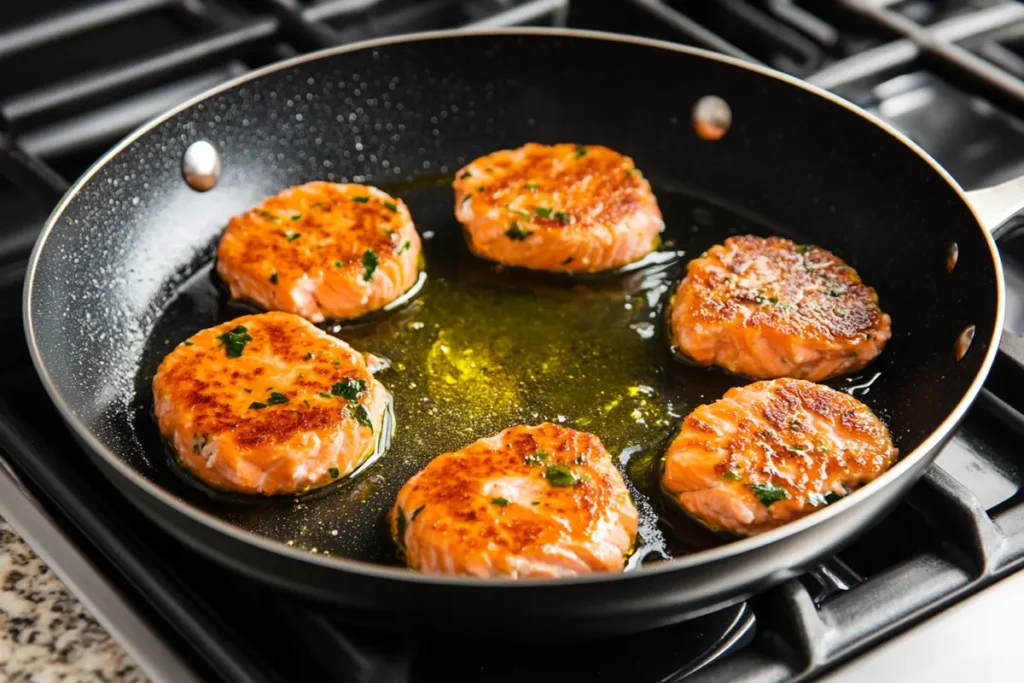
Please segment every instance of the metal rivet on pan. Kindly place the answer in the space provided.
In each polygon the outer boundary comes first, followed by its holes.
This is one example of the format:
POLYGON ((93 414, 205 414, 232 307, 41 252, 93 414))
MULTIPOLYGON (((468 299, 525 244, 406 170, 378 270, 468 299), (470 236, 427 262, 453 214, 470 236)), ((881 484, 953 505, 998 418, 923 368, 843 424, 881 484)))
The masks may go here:
POLYGON ((946 262, 947 272, 952 272, 956 265, 958 260, 959 252, 958 246, 956 242, 951 242, 948 248, 946 262))
POLYGON ((199 140, 189 145, 182 158, 182 170, 185 180, 193 189, 203 192, 210 190, 218 183, 222 168, 220 155, 212 144, 204 140, 199 140))
POLYGON ((707 95, 699 99, 693 109, 693 124, 697 135, 703 139, 713 141, 722 138, 728 131, 731 126, 732 117, 729 105, 720 97, 713 95, 707 95))
POLYGON ((961 332, 956 341, 954 348, 954 354, 957 362, 961 361, 971 346, 975 332, 975 325, 970 325, 961 332))

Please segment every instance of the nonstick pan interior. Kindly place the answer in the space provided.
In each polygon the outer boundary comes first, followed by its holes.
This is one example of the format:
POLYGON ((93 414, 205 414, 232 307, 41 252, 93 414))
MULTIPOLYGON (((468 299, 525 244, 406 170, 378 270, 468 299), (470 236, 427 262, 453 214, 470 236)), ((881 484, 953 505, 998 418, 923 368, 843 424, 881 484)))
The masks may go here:
POLYGON ((636 487, 645 522, 641 557, 655 562, 719 542, 662 506, 652 479, 656 459, 682 415, 745 380, 680 364, 669 357, 659 309, 689 259, 732 233, 782 234, 831 249, 858 269, 893 318, 894 337, 881 358, 857 376, 831 382, 837 389, 863 385, 857 395, 889 423, 901 452, 908 454, 944 422, 984 367, 995 329, 998 287, 991 251, 962 197, 934 167, 893 135, 836 103, 785 81, 690 53, 591 38, 535 34, 466 36, 388 44, 301 63, 224 90, 146 131, 98 169, 60 209, 37 254, 27 314, 44 374, 66 409, 121 463, 195 507, 256 535, 315 552, 387 564, 395 561, 381 521, 402 483, 433 456, 519 422, 558 421, 599 434, 636 487), (395 394, 397 425, 390 453, 349 480, 301 499, 249 500, 211 494, 174 468, 152 425, 149 383, 159 358, 192 332, 250 310, 228 302, 209 269, 213 247, 228 218, 271 193, 312 179, 369 182, 403 196, 426 240, 428 282, 414 302, 400 310, 338 329, 339 336, 394 363, 380 377, 395 394), (448 175, 474 156, 531 141, 605 144, 633 157, 655 188, 668 225, 658 264, 618 278, 570 281, 493 268, 467 255, 453 217, 448 175), (183 182, 179 163, 186 146, 199 138, 213 141, 223 156, 224 173, 216 189, 198 195, 183 182), (696 100, 712 93, 731 105, 734 125, 721 141, 702 140, 689 123, 696 100), (970 324, 977 327, 974 343, 961 362, 953 358, 954 341, 970 324), (951 242, 958 243, 959 266, 948 273, 945 259, 951 242))

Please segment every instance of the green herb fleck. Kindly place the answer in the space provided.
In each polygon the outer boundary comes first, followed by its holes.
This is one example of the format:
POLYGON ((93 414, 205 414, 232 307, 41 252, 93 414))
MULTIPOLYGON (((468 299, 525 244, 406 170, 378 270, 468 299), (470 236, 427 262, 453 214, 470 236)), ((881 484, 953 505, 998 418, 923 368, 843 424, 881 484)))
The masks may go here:
POLYGON ((791 431, 801 431, 801 424, 798 420, 794 419, 789 422, 788 426, 791 431))
POLYGON ((302 214, 295 214, 290 217, 292 221, 297 221, 301 219, 302 218, 302 214))
POLYGON ((539 184, 534 182, 532 182, 524 184, 524 189, 533 190, 539 189, 539 184))
POLYGON ((402 246, 397 253, 401 254, 410 249, 411 247, 411 243, 410 241, 406 241, 402 246))
POLYGON ((806 254, 813 248, 809 245, 799 245, 795 248, 797 253, 802 255, 806 254))
POLYGON ((330 400, 332 398, 331 394, 325 393, 319 393, 319 396, 326 399, 330 400))
POLYGON ((244 348, 248 342, 252 341, 252 337, 248 333, 246 327, 239 325, 231 331, 221 334, 217 338, 224 346, 227 357, 232 358, 237 358, 241 356, 244 348))
POLYGON ((509 501, 507 499, 500 497, 490 499, 492 504, 503 507, 508 505, 509 501))
POLYGON ((325 203, 321 202, 317 202, 312 204, 311 203, 310 208, 313 209, 319 208, 323 208, 325 207, 325 203))
POLYGON ((270 284, 278 284, 279 279, 278 275, 279 274, 275 272, 270 275, 269 280, 270 284))
POLYGON ((307 408, 311 408, 311 405, 309 401, 308 400, 304 400, 304 403, 307 408))
POLYGON ((253 390, 249 388, 245 388, 244 391, 247 393, 251 394, 253 390))
POLYGON ((562 487, 573 486, 579 483, 579 479, 567 465, 555 464, 553 465, 548 465, 544 476, 552 486, 562 487))
POLYGON ((422 505, 415 509, 411 517, 410 521, 414 521, 417 517, 422 511, 425 507, 425 505, 422 505))
POLYGON ((583 456, 579 455, 574 459, 574 463, 577 465, 583 465, 585 464, 585 460, 583 456))
POLYGON ((842 291, 833 289, 828 291, 828 295, 834 297, 838 297, 842 295, 843 293, 842 291))
POLYGON ((484 185, 480 185, 479 187, 478 185, 477 192, 479 193, 483 193, 485 189, 485 187, 484 185))
POLYGON ((520 227, 517 221, 513 221, 510 228, 504 233, 508 238, 515 241, 523 241, 534 233, 531 231, 525 230, 520 227))
POLYGON ((372 280, 373 275, 379 264, 379 260, 376 252, 371 249, 366 251, 363 255, 362 262, 364 269, 364 273, 363 277, 364 281, 368 281, 372 280))
POLYGON ((184 346, 193 346, 193 344, 191 341, 187 341, 187 340, 183 342, 184 346))
POLYGON ((785 490, 772 484, 754 484, 749 486, 763 505, 768 506, 777 501, 787 499, 788 495, 785 490))
POLYGON ((845 318, 847 314, 847 311, 843 310, 835 310, 833 314, 840 318, 845 318))
POLYGON ((586 155, 588 151, 583 145, 577 144, 575 147, 575 155, 577 159, 586 155))
POLYGON ((386 201, 382 203, 386 208, 393 212, 398 212, 398 208, 396 203, 390 201, 386 201))
POLYGON ((462 179, 466 179, 472 177, 472 173, 468 171, 465 172, 459 176, 461 180, 462 179))
POLYGON ((830 492, 824 496, 824 500, 827 506, 842 499, 842 496, 834 492, 830 492))
POLYGON ((638 169, 634 168, 626 171, 626 176, 629 177, 637 176, 642 178, 642 172, 638 169))
POLYGON ((253 402, 249 405, 249 409, 254 410, 260 410, 268 407, 268 404, 260 402, 253 402))
POLYGON ((329 473, 332 478, 336 478, 340 476, 340 470, 336 467, 332 467, 328 469, 329 473))
POLYGON ((315 357, 316 356, 312 353, 307 353, 306 355, 306 359, 309 360, 313 360, 315 357))
POLYGON ((358 203, 362 203, 364 204, 368 202, 369 200, 369 196, 357 196, 352 198, 352 200, 358 203))
POLYGON ((550 217, 553 211, 553 208, 535 207, 533 211, 535 215, 541 218, 546 218, 550 217))
POLYGON ((284 404, 289 402, 289 398, 282 393, 278 392, 271 392, 267 400, 267 404, 272 405, 279 405, 284 404))
POLYGON ((557 211, 553 213, 553 218, 558 221, 562 223, 568 223, 571 219, 570 214, 564 211, 557 211))
POLYGON ((806 450, 806 446, 802 445, 797 445, 788 445, 785 447, 789 450, 796 452, 802 452, 806 450))
POLYGON ((297 239, 302 235, 302 234, 294 231, 286 231, 283 235, 284 235, 289 243, 297 239))
POLYGON ((778 298, 773 296, 768 296, 768 301, 773 305, 777 305, 779 304, 779 300, 778 298))
POLYGON ((530 219, 530 213, 521 209, 517 209, 508 204, 505 204, 505 208, 509 211, 516 214, 521 217, 525 219, 530 219))
POLYGON ((740 479, 740 475, 736 472, 731 470, 723 473, 723 478, 729 481, 737 481, 740 479))
POLYGON ((334 384, 331 388, 331 394, 342 397, 348 400, 352 401, 356 400, 365 393, 367 384, 365 380, 354 378, 346 378, 345 380, 334 384))
POLYGON ((333 267, 337 269, 338 269, 342 268, 345 264, 345 263, 339 260, 337 260, 333 262, 333 267))
POLYGON ((262 211, 260 215, 265 219, 270 221, 274 223, 279 223, 280 221, 278 217, 268 211, 262 211))
POLYGON ((368 413, 363 405, 357 405, 354 411, 356 421, 361 425, 372 429, 373 426, 368 414, 368 413))
POLYGON ((534 506, 541 504, 540 503, 539 501, 534 501, 530 503, 534 506))

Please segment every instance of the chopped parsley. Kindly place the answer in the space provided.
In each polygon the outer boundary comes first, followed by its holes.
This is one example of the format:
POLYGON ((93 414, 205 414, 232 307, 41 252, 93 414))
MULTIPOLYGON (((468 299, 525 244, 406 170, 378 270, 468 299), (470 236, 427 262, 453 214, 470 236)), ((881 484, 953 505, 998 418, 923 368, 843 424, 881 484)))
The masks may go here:
POLYGON ((484 184, 477 187, 477 192, 480 193, 484 192, 485 188, 484 184))
POLYGON ((184 346, 193 346, 193 344, 191 341, 187 341, 187 340, 183 342, 184 346))
POLYGON ((260 215, 265 219, 270 221, 274 223, 278 223, 280 222, 278 217, 268 211, 262 211, 260 215))
POLYGON ((260 410, 268 407, 268 403, 257 402, 253 402, 249 405, 249 409, 254 410, 260 410))
POLYGON ((301 219, 302 218, 302 214, 296 214, 290 217, 292 221, 297 221, 301 219))
POLYGON ((546 462, 548 455, 547 451, 543 449, 539 449, 533 454, 525 457, 524 461, 527 466, 538 466, 546 462))
POLYGON ((396 203, 390 201, 386 201, 382 203, 386 208, 393 212, 398 212, 398 208, 396 203))
POLYGON ((530 219, 530 213, 521 209, 517 209, 508 204, 505 204, 505 208, 509 211, 516 214, 521 217, 525 219, 530 219))
POLYGON ((574 463, 577 465, 583 465, 585 464, 585 460, 583 456, 579 455, 574 459, 574 463))
POLYGON ((731 470, 723 473, 723 478, 729 481, 737 481, 740 479, 740 475, 736 472, 731 470))
POLYGON ((310 205, 311 210, 312 209, 321 208, 325 207, 325 203, 321 202, 317 202, 310 205))
POLYGON ((524 189, 533 190, 539 189, 539 184, 534 182, 532 182, 524 184, 524 189))
POLYGON ((799 245, 795 248, 797 253, 802 255, 806 254, 813 248, 809 245, 799 245))
POLYGON ((319 396, 326 399, 330 400, 332 398, 331 394, 325 393, 319 393, 319 396))
POLYGON ((553 208, 535 207, 533 211, 535 215, 541 218, 546 218, 550 217, 553 211, 553 208))
POLYGON ((287 231, 283 233, 289 243, 297 239, 301 236, 301 233, 293 231, 287 231))
POLYGON ((251 394, 253 390, 249 388, 245 388, 244 391, 247 393, 251 394))
POLYGON ((372 429, 373 426, 368 414, 368 413, 363 405, 357 405, 354 411, 354 415, 357 422, 361 425, 372 429))
POLYGON ((562 487, 573 486, 579 484, 580 480, 567 465, 554 464, 548 465, 544 476, 552 486, 562 487))
POLYGON ((510 228, 504 233, 508 238, 515 241, 523 241, 534 233, 531 231, 525 230, 519 226, 518 221, 513 221, 510 228))
POLYGON ((369 196, 357 196, 352 198, 352 200, 358 203, 367 203, 369 200, 369 196))
POLYGON ((270 275, 269 280, 270 284, 278 284, 279 279, 278 275, 279 274, 275 272, 270 275))
POLYGON ((833 289, 828 291, 828 295, 834 297, 838 297, 842 295, 844 293, 840 290, 837 290, 833 289))
POLYGON ((340 476, 340 470, 336 467, 331 467, 328 471, 330 475, 332 478, 336 478, 340 476))
POLYGON ((411 248, 411 243, 410 241, 406 241, 402 246, 397 253, 400 254, 404 253, 406 251, 411 248))
POLYGON ((311 408, 311 405, 309 401, 308 400, 304 400, 304 403, 307 408, 311 408))
POLYGON ((248 333, 246 327, 239 325, 231 331, 221 334, 217 338, 224 346, 227 357, 232 358, 237 358, 241 356, 244 348, 248 342, 252 341, 252 337, 248 333))
POLYGON ((847 314, 847 311, 843 310, 835 310, 833 314, 840 318, 845 318, 847 314))
POLYGON ((284 394, 279 392, 271 392, 267 400, 267 404, 272 405, 279 405, 288 403, 289 401, 288 397, 284 394))
POLYGON ((768 301, 773 305, 777 305, 779 304, 779 300, 778 298, 773 296, 769 296, 770 297, 767 297, 768 301))
POLYGON ((420 506, 413 511, 413 513, 410 519, 410 521, 414 521, 420 513, 425 508, 425 504, 420 506))
POLYGON ((577 144, 575 147, 575 155, 577 159, 584 156, 589 152, 583 145, 577 144))
POLYGON ((763 505, 768 506, 777 501, 787 499, 788 495, 785 490, 772 484, 753 484, 749 486, 754 493, 763 505))
POLYGON ((790 421, 788 426, 791 431, 800 431, 801 425, 799 421, 795 419, 790 421))
POLYGON ((788 445, 785 447, 789 450, 796 452, 802 452, 806 450, 806 446, 802 445, 788 445))
POLYGON ((509 501, 505 498, 501 497, 493 498, 490 500, 492 504, 503 507, 508 505, 509 501))
POLYGON ((362 264, 364 268, 364 273, 363 277, 364 281, 368 281, 372 280, 373 275, 379 264, 379 260, 376 252, 371 249, 363 253, 362 264))
POLYGON ((637 176, 642 178, 642 172, 638 169, 634 168, 626 171, 626 176, 629 177, 637 176))
POLYGON ((558 221, 564 223, 569 223, 571 218, 570 214, 564 211, 557 211, 553 213, 553 218, 558 221))
POLYGON ((460 179, 466 179, 472 177, 472 173, 468 171, 467 171, 460 175, 460 179))
POLYGON ((333 262, 333 267, 338 269, 342 268, 345 264, 344 262, 337 260, 333 262))
POLYGON ((331 394, 342 397, 348 400, 352 401, 356 400, 365 393, 367 384, 365 380, 354 378, 346 378, 345 380, 334 384, 331 388, 331 394))
POLYGON ((309 360, 313 360, 315 357, 316 356, 312 353, 307 353, 306 355, 306 359, 309 360))

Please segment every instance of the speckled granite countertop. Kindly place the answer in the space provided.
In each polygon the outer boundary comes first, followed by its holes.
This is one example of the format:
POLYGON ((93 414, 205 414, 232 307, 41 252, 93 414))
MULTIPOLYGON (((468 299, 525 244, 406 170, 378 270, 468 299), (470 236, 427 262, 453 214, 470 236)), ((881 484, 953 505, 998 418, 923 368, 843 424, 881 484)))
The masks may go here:
POLYGON ((121 648, 87 612, 84 608, 23 541, 0 518, 0 680, 15 683, 97 682, 112 683, 144 683, 147 679, 121 648))

